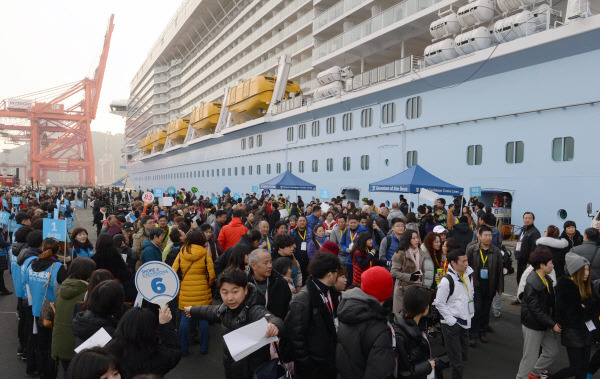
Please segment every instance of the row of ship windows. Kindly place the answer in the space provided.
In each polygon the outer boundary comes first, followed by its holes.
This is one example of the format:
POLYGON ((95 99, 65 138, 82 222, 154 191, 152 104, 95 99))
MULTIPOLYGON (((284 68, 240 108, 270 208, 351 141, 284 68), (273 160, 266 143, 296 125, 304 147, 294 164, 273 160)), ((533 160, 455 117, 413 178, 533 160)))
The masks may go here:
MULTIPOLYGON (((422 106, 421 96, 417 96, 407 100, 406 105, 406 119, 414 119, 421 116, 422 106)), ((396 122, 396 103, 387 103, 382 106, 381 121, 384 125, 396 122)), ((361 111, 360 124, 364 129, 373 126, 373 108, 366 108, 361 111)), ((353 129, 353 113, 347 113, 342 116, 342 131, 349 131, 353 129)), ((330 117, 326 119, 326 133, 331 134, 335 133, 336 127, 336 121, 335 117, 330 117)), ((317 138, 320 134, 320 121, 312 121, 311 128, 311 135, 317 138)), ((306 139, 306 124, 298 124, 298 139, 306 139)), ((294 141, 294 127, 287 128, 287 141, 294 141)))
MULTIPOLYGON (((572 161, 574 158, 574 137, 558 137, 553 139, 552 144, 552 157, 553 161, 561 162, 564 161, 572 161)), ((519 164, 524 162, 524 141, 511 141, 506 144, 505 149, 505 157, 506 163, 513 164, 519 164)), ((482 165, 482 160, 483 150, 482 145, 471 145, 467 147, 467 165, 482 165)))
MULTIPOLYGON (((417 96, 407 100, 406 105, 406 115, 407 119, 412 119, 420 117, 421 113, 421 97, 417 96)), ((395 122, 396 118, 396 103, 387 103, 382 106, 382 123, 387 124, 395 122)), ((368 108, 361 111, 361 118, 360 123, 363 128, 371 127, 373 124, 373 112, 372 108, 368 108)), ((350 131, 353 127, 353 113, 347 113, 342 116, 342 131, 350 131)), ((334 134, 336 130, 336 121, 335 117, 330 117, 326 119, 326 134, 334 134)), ((314 137, 319 137, 321 129, 319 120, 311 122, 311 135, 314 137)), ((254 137, 248 137, 247 143, 245 138, 241 139, 241 150, 253 148, 254 144, 254 137)), ((306 139, 306 123, 298 124, 298 139, 306 139)), ((294 141, 294 127, 287 128, 287 141, 294 141)), ((260 134, 257 138, 257 147, 262 146, 262 137, 260 134)))
MULTIPOLYGON (((162 180, 227 176, 231 176, 246 175, 245 165, 241 167, 215 169, 154 175, 145 176, 142 180, 162 180)), ((553 139, 552 146, 552 157, 553 161, 572 161, 574 157, 574 137, 558 137, 553 139)), ((506 163, 513 164, 523 163, 524 159, 524 141, 511 141, 506 144, 505 149, 505 157, 506 163)), ((467 147, 467 165, 482 165, 483 148, 482 145, 471 145, 467 147)), ((409 168, 418 163, 418 152, 414 150, 407 152, 407 167, 409 168)), ((360 159, 360 166, 361 170, 369 170, 370 166, 370 155, 362 155, 360 159)), ((351 167, 351 157, 343 157, 342 162, 342 171, 350 171, 351 167)), ((326 171, 331 173, 334 169, 334 159, 329 157, 326 161, 326 171)), ((318 172, 319 168, 319 163, 317 159, 311 161, 311 172, 318 172)), ((305 172, 305 161, 298 161, 298 172, 301 173, 305 172)), ((272 164, 266 164, 266 175, 271 174, 272 168, 272 164)), ((276 163, 276 173, 281 174, 281 163, 276 163)), ((261 175, 261 165, 256 165, 255 174, 261 175)), ((287 162, 287 170, 292 172, 293 166, 292 162, 287 162)), ((253 166, 249 165, 247 171, 249 175, 253 175, 253 166)), ((257 135, 257 146, 262 143, 262 135, 257 135)), ((390 163, 387 158, 384 163, 388 167, 390 163)), ((248 137, 250 141, 254 137, 248 137)))
MULTIPOLYGON (((246 175, 246 166, 228 168, 212 169, 164 174, 150 175, 137 179, 150 180, 162 180, 179 179, 198 178, 226 176, 231 176, 246 175)), ((360 166, 361 170, 369 170, 370 166, 370 155, 362 155, 360 158, 360 166)), ((417 163, 417 151, 409 151, 407 155, 409 167, 417 163)), ((351 167, 351 157, 342 157, 342 171, 350 171, 351 167)), ((254 166, 250 165, 247 168, 247 175, 253 175, 253 171, 257 175, 261 175, 261 165, 256 165, 254 170, 254 166)), ((326 171, 331 173, 334 169, 334 158, 326 158, 326 171)), ((319 172, 319 163, 316 159, 312 161, 311 168, 312 172, 319 172)), ((305 172, 305 161, 298 161, 298 172, 302 173, 305 172)), ((281 174, 282 163, 276 163, 275 168, 276 174, 281 174)), ((269 175, 272 171, 272 164, 266 164, 266 174, 269 175)), ((292 172, 293 168, 293 162, 287 162, 287 170, 292 172)), ((389 161, 386 161, 386 165, 389 165, 389 161)))

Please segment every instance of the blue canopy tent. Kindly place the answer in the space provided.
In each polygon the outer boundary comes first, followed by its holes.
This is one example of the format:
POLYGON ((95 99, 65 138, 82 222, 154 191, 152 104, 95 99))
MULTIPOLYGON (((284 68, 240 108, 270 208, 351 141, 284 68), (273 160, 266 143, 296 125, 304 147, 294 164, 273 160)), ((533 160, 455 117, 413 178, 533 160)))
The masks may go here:
POLYGON ((121 180, 118 181, 112 184, 114 186, 125 186, 125 183, 121 180))
POLYGON ((410 168, 398 174, 383 180, 369 184, 369 192, 385 192, 408 193, 420 193, 421 189, 430 190, 440 195, 449 196, 463 196, 463 188, 453 185, 442 180, 433 175, 418 165, 415 165, 410 168))
POLYGON ((270 189, 293 190, 316 191, 316 185, 307 182, 294 175, 290 171, 285 171, 285 172, 270 180, 259 185, 261 189, 270 189))

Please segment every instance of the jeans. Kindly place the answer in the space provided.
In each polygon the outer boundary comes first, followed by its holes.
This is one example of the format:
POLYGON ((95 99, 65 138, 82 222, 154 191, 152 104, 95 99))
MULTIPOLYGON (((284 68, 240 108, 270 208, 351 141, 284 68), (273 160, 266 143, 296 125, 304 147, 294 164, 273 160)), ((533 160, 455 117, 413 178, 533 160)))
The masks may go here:
POLYGON ((589 363, 590 363, 591 346, 579 347, 570 347, 566 346, 569 363, 569 367, 563 368, 552 376, 552 378, 560 379, 569 377, 573 377, 576 379, 585 379, 587 376, 589 363))
MULTIPOLYGON (((194 319, 186 317, 185 311, 181 309, 181 318, 178 331, 179 339, 180 344, 182 353, 185 356, 189 354, 188 348, 189 342, 188 343, 190 321, 194 319)), ((201 341, 200 346, 200 350, 204 353, 208 351, 209 339, 209 326, 208 321, 204 320, 198 320, 198 324, 200 333, 201 341)))
POLYGON ((493 311, 495 315, 500 314, 501 314, 502 306, 502 295, 499 295, 497 292, 493 299, 492 306, 493 311))
POLYGON ((540 376, 540 372, 550 366, 559 352, 554 332, 550 329, 543 331, 539 331, 528 328, 522 325, 524 339, 523 354, 519 367, 517 375, 517 379, 527 379, 530 373, 535 376, 540 376), (540 355, 540 345, 543 350, 540 355))
POLYGON ((26 348, 27 342, 27 315, 26 310, 27 306, 23 304, 25 302, 23 298, 17 298, 17 302, 18 324, 18 333, 19 345, 26 348))
POLYGON ((471 339, 475 339, 481 336, 485 336, 489 322, 490 311, 493 298, 489 294, 488 286, 485 286, 484 289, 476 288, 474 292, 474 305, 475 311, 471 327, 469 334, 471 339))
POLYGON ((518 286, 520 282, 522 276, 527 267, 527 260, 517 260, 517 273, 516 277, 517 285, 518 286))
POLYGON ((347 287, 351 285, 352 285, 353 277, 353 264, 346 264, 347 280, 347 287))
POLYGON ((464 362, 468 359, 469 340, 469 330, 463 328, 456 322, 452 327, 442 323, 441 326, 447 353, 450 363, 452 379, 463 379, 464 362))

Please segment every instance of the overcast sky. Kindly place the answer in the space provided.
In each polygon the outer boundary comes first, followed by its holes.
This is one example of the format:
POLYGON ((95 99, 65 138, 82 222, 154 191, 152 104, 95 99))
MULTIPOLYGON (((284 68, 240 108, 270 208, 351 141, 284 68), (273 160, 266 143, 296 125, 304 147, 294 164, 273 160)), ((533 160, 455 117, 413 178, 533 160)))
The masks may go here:
POLYGON ((65 0, 0 0, 0 100, 53 87, 80 80, 87 76, 92 76, 100 54, 110 15, 115 14, 113 35, 96 119, 92 123, 92 130, 123 134, 125 122, 123 118, 109 113, 109 103, 114 99, 128 99, 130 81, 141 66, 152 46, 182 2, 181 0, 105 0, 99 1, 65 0))

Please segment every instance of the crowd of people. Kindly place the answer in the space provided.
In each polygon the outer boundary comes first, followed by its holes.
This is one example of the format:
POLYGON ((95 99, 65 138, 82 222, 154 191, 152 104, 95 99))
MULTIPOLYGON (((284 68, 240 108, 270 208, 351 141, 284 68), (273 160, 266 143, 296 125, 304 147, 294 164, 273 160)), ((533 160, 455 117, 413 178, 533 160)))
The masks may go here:
MULTIPOLYGON (((190 354, 190 339, 199 340, 201 354, 207 354, 211 342, 209 323, 221 323, 224 334, 264 318, 268 322, 266 337, 278 337, 278 342, 263 347, 240 360, 235 360, 224 343, 223 364, 226 378, 280 377, 273 366, 295 378, 461 378, 470 349, 488 341, 490 315, 501 316, 505 277, 513 272, 512 253, 504 247, 495 217, 481 202, 456 197, 450 205, 441 197, 433 206, 419 205, 413 213, 403 196, 389 208, 365 198, 362 205, 337 197, 321 202, 251 194, 235 200, 228 195, 218 196, 218 202, 181 189, 166 206, 142 202, 141 193, 114 189, 70 190, 55 188, 48 190, 4 191, 3 202, 18 226, 0 237, 0 247, 4 253, 0 269, 10 271, 17 300, 19 346, 16 353, 26 362, 25 374, 47 378, 108 378, 161 377, 177 366, 181 358, 190 354), (134 278, 141 264, 154 261, 166 262, 176 272, 180 280, 179 295, 164 308, 139 300, 134 278), (71 217, 76 203, 83 208, 92 207, 95 244, 84 224, 71 229, 66 242, 44 237, 43 219, 71 217), (106 346, 74 350, 102 328, 112 339, 106 346), (428 338, 441 331, 446 353, 433 357, 428 338)), ((515 249, 516 269, 524 344, 516 378, 586 378, 600 367, 600 353, 590 357, 600 313, 600 281, 599 230, 590 227, 580 234, 572 221, 565 222, 562 233, 554 224, 547 227, 544 238, 535 226, 535 214, 526 211, 515 249), (549 375, 547 371, 558 353, 558 335, 568 352, 569 366, 549 375)), ((1 274, 0 295, 11 295, 1 274)))

